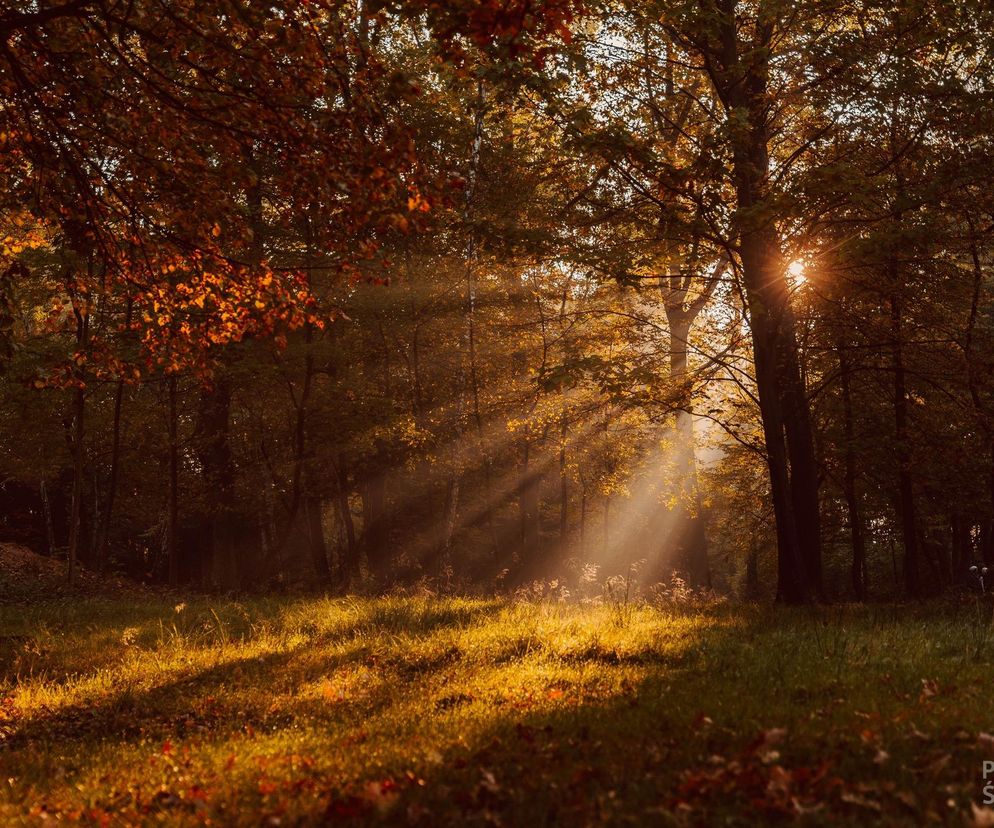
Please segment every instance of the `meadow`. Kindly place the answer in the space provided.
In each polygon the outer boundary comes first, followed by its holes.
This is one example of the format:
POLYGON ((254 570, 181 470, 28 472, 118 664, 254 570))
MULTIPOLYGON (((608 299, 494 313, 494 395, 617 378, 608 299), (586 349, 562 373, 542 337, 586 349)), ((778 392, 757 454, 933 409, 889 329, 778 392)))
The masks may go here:
POLYGON ((994 824, 994 811, 984 806, 982 761, 994 758, 994 632, 990 605, 975 600, 927 606, 842 606, 800 610, 719 604, 580 603, 422 597, 372 598, 271 598, 241 602, 159 597, 142 600, 60 598, 0 608, 0 824, 312 825, 317 824, 464 825, 718 825, 795 821, 801 824, 994 824))

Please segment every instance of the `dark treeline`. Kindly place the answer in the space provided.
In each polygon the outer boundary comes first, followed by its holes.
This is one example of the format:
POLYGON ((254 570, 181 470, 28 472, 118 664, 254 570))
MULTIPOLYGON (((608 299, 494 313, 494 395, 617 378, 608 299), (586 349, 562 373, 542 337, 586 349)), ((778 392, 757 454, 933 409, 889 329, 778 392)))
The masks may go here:
POLYGON ((598 3, 424 4, 199 2, 79 2, 0 5, 0 268, 0 536, 95 570, 225 591, 310 583, 339 589, 430 582, 445 588, 512 588, 539 579, 569 585, 603 571, 658 581, 677 573, 694 586, 794 603, 934 594, 963 584, 971 564, 994 561, 994 257, 992 12, 979 0, 598 3))

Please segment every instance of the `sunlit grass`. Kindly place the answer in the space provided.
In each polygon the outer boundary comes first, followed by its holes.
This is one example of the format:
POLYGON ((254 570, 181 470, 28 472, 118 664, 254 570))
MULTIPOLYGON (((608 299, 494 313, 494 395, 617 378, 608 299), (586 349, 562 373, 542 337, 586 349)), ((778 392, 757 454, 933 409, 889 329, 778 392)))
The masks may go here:
POLYGON ((55 602, 0 609, 0 781, 0 824, 41 824, 49 819, 172 824, 309 824, 350 819, 424 825, 499 822, 503 824, 754 821, 789 815, 827 824, 877 819, 884 809, 894 822, 961 822, 983 787, 979 762, 990 757, 994 720, 990 610, 976 607, 938 609, 880 608, 793 612, 724 607, 673 608, 421 598, 219 602, 55 602))

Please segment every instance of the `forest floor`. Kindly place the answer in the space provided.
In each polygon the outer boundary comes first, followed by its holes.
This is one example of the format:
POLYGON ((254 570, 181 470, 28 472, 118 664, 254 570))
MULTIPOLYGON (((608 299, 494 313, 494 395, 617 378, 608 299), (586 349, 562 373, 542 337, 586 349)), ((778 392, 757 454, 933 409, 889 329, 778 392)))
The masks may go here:
POLYGON ((69 596, 75 594, 123 597, 128 594, 135 596, 152 590, 137 583, 115 575, 99 575, 82 568, 78 569, 77 587, 70 588, 67 583, 67 565, 65 561, 41 555, 20 544, 0 541, 0 605, 7 603, 21 603, 25 601, 69 596))
POLYGON ((375 823, 402 825, 768 824, 781 818, 806 824, 994 825, 994 810, 983 807, 983 760, 994 759, 994 629, 989 605, 831 607, 806 611, 722 605, 666 609, 632 604, 593 605, 428 598, 250 600, 243 603, 190 599, 179 605, 160 596, 141 599, 56 599, 0 608, 0 823, 289 825, 375 823))

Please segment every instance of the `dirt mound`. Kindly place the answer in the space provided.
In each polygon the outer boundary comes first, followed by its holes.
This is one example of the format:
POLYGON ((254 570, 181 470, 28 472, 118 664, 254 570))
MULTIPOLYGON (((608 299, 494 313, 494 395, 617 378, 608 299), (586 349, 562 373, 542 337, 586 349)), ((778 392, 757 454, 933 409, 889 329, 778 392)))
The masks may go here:
POLYGON ((142 586, 126 579, 115 576, 101 576, 84 569, 78 571, 77 585, 71 589, 67 582, 67 566, 65 562, 40 555, 19 544, 0 542, 0 603, 9 603, 32 598, 55 597, 72 594, 91 595, 114 595, 143 592, 142 586))

